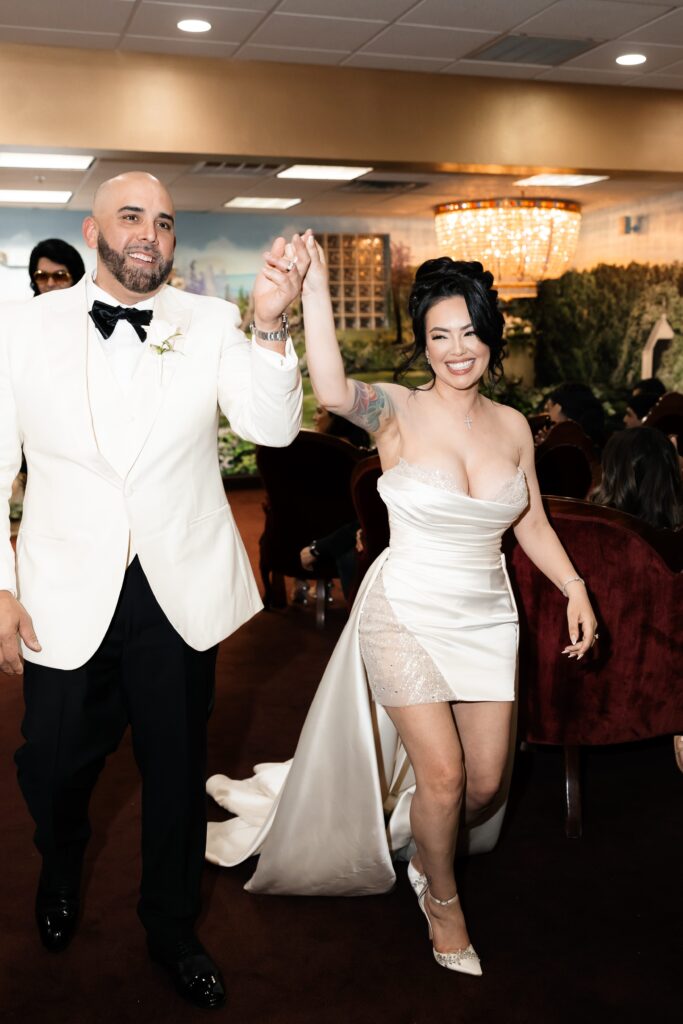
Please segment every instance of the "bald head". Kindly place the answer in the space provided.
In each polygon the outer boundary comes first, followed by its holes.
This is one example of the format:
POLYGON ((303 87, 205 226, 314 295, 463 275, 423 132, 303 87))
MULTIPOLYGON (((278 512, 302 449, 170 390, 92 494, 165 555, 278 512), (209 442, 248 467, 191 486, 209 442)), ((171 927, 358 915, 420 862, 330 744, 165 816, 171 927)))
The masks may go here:
POLYGON ((92 214, 84 220, 83 231, 87 244, 98 252, 96 280, 112 296, 125 303, 132 304, 156 293, 167 279, 172 269, 175 244, 175 214, 173 201, 164 185, 154 176, 145 172, 131 171, 116 176, 102 183, 95 192, 92 214))
POLYGON ((165 186, 154 176, 146 172, 138 171, 129 171, 113 177, 100 184, 94 193, 92 209, 93 217, 105 216, 113 209, 118 208, 119 204, 125 204, 132 196, 145 197, 149 200, 155 201, 160 210, 164 210, 172 221, 174 217, 174 204, 165 186))

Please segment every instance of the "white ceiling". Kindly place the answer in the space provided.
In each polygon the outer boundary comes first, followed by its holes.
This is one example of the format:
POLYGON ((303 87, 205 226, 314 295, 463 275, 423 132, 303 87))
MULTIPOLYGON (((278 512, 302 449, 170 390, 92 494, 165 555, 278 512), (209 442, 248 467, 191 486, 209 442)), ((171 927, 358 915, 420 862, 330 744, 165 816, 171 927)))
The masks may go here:
POLYGON ((683 0, 407 0, 207 0, 58 0, 2 0, 0 7, 0 41, 206 56, 240 60, 275 61, 488 76, 677 89, 683 88, 683 0), (512 37, 573 41, 585 51, 556 63, 541 53, 532 63, 479 59, 477 55, 491 45, 512 37), (177 22, 186 17, 205 18, 214 26, 210 34, 189 36, 176 28, 177 22), (613 60, 620 53, 636 50, 649 58, 642 67, 620 68, 613 60))
POLYGON ((7 169, 0 168, 0 188, 66 189, 74 193, 68 209, 89 210, 95 188, 103 181, 126 170, 144 169, 155 175, 167 185, 179 210, 221 213, 226 216, 234 215, 234 211, 225 211, 222 204, 236 196, 298 197, 303 200, 287 215, 346 217, 430 217, 438 204, 459 199, 496 197, 503 195, 551 195, 580 202, 585 210, 594 210, 617 204, 628 203, 683 189, 683 176, 639 177, 617 175, 605 181, 578 188, 546 187, 516 188, 513 183, 520 175, 450 174, 375 170, 357 182, 391 182, 416 186, 398 194, 349 191, 340 182, 281 179, 276 177, 277 165, 261 175, 196 172, 198 165, 169 155, 165 158, 154 157, 151 161, 125 159, 99 156, 87 172, 7 169))

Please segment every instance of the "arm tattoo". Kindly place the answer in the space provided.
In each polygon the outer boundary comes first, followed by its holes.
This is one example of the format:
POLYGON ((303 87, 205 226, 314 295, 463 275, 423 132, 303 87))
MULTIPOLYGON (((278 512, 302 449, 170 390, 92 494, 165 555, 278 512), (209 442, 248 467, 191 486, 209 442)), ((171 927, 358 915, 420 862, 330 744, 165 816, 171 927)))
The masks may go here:
POLYGON ((345 415, 348 420, 372 433, 377 433, 392 415, 394 411, 389 395, 381 386, 369 384, 353 380, 354 400, 351 410, 345 415))

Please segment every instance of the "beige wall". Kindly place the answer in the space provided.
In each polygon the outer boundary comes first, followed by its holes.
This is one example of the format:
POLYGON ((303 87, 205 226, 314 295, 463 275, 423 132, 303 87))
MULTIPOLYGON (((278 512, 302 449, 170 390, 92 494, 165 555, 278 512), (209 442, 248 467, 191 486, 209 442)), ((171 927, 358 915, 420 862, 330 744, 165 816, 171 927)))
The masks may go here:
POLYGON ((62 147, 126 152, 230 155, 355 161, 458 169, 533 168, 675 173, 683 171, 683 93, 648 89, 600 87, 366 70, 267 64, 45 47, 4 45, 0 47, 0 140, 3 146, 62 147))
POLYGON ((598 263, 625 265, 631 262, 648 263, 669 263, 683 260, 683 191, 672 193, 588 213, 583 216, 578 246, 572 265, 577 270, 590 269, 598 263), (634 220, 640 216, 644 218, 641 230, 635 233, 625 234, 624 221, 627 216, 634 220))

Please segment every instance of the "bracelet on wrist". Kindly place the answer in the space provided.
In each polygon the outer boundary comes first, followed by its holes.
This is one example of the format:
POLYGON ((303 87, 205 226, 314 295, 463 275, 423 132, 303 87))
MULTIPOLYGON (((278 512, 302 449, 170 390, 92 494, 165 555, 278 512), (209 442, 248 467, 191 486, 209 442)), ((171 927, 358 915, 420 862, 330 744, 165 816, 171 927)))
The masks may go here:
POLYGON ((289 326, 287 314, 283 313, 281 319, 282 323, 280 329, 273 331, 262 331, 258 329, 253 319, 249 326, 249 330, 252 336, 252 339, 256 338, 263 341, 270 341, 281 342, 286 340, 289 334, 289 326))
POLYGON ((574 582, 579 582, 585 586, 585 580, 578 576, 574 576, 565 581, 561 586, 561 590, 566 599, 569 596, 566 589, 568 585, 574 582))

